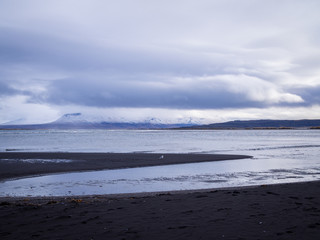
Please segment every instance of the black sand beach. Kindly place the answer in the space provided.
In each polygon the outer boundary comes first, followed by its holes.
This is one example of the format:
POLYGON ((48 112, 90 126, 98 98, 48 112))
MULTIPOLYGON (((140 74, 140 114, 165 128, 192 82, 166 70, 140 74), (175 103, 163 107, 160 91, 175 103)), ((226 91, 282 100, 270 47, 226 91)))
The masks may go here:
POLYGON ((241 155, 209 154, 172 154, 150 153, 79 153, 57 152, 0 152, 0 181, 5 179, 36 175, 41 175, 50 173, 73 172, 89 170, 117 169, 124 168, 141 167, 163 165, 200 162, 242 159, 247 158, 251 158, 251 156, 241 155), (37 159, 52 160, 62 159, 63 160, 73 160, 69 162, 62 162, 58 163, 52 162, 47 162, 43 163, 39 162, 34 162, 18 161, 24 159, 33 160, 37 159))
MULTIPOLYGON (((204 190, 196 192, 170 192, 147 194, 113 195, 76 197, 10 198, 0 198, 0 239, 7 239, 300 239, 318 239, 320 235, 320 181, 312 182, 260 186, 234 189, 214 190, 204 190)), ((103 164, 105 158, 103 154, 92 154, 40 153, 28 153, 25 158, 45 159, 45 156, 66 159, 81 159, 83 164, 77 160, 63 170, 55 169, 61 171, 71 171, 86 170, 90 163, 96 163, 101 164, 95 168, 122 167, 132 167, 128 160, 137 155, 107 154, 114 157, 115 165, 103 164), (71 168, 79 163, 80 167, 71 168)), ((6 178, 17 177, 28 175, 48 173, 52 171, 44 168, 42 172, 35 172, 39 166, 32 170, 26 167, 26 172, 14 170, 20 164, 13 160, 11 168, 3 169, 3 165, 8 167, 10 161, 0 166, 2 172, 7 172, 6 178)), ((154 159, 158 161, 162 155, 151 154, 141 161, 138 166, 153 164, 154 159)), ((174 163, 183 162, 183 155, 164 155, 163 159, 168 159, 168 163, 174 163)), ((1 153, 1 159, 17 159, 22 157, 25 153, 1 153)), ((222 160, 225 156, 213 155, 212 159, 222 160)), ((28 163, 34 166, 48 164, 28 163)), ((203 161, 208 158, 204 154, 203 161)))
POLYGON ((256 239, 281 239, 314 240, 320 237, 320 182, 290 184, 263 186, 248 188, 208 191, 189 193, 165 193, 152 196, 96 196, 80 198, 0 199, 0 239, 256 239))

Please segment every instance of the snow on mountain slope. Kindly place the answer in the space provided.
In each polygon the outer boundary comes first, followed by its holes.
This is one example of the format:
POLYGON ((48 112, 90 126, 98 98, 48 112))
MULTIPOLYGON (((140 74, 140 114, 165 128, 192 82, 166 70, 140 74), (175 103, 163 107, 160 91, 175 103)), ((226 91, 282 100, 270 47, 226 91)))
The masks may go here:
POLYGON ((160 125, 177 124, 197 124, 197 122, 190 118, 186 118, 184 119, 180 118, 175 121, 163 121, 162 119, 151 117, 146 118, 139 121, 131 121, 123 118, 119 119, 108 117, 92 116, 87 116, 81 113, 67 113, 69 114, 65 114, 61 117, 52 123, 57 124, 69 124, 90 123, 122 123, 139 124, 143 123, 144 124, 160 125))
POLYGON ((52 123, 58 124, 73 123, 86 123, 89 121, 80 113, 68 113, 70 114, 65 114, 61 117, 52 123))

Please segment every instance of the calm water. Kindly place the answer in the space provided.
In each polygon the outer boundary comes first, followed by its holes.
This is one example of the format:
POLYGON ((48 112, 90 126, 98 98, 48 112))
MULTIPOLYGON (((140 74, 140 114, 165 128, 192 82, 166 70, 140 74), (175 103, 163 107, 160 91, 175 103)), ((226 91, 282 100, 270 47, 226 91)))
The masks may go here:
MULTIPOLYGON (((113 130, 46 131, 42 131, 0 131, 0 151, 56 151, 79 152, 151 152, 174 153, 211 153, 244 154, 255 156, 254 158, 241 160, 153 167, 89 172, 50 175, 41 177, 22 179, 0 183, 0 196, 13 195, 17 196, 62 195, 76 195, 139 192, 180 190, 253 185, 290 182, 320 180, 320 130, 259 130, 207 131, 177 131, 169 130, 143 131, 113 130)), ((39 162, 46 163, 39 158, 39 162)), ((63 160, 56 163, 63 164, 63 160)))

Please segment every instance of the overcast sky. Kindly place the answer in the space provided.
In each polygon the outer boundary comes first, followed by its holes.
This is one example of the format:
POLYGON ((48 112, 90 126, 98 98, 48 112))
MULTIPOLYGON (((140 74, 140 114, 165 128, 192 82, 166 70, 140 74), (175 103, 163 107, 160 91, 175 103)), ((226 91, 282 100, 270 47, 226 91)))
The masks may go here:
POLYGON ((168 121, 187 118, 199 119, 203 122, 217 122, 238 119, 287 119, 320 118, 320 0, 163 0, 159 1, 145 0, 54 0, 0 0, 0 123, 15 121, 26 123, 51 122, 66 113, 80 112, 94 118, 137 120, 149 117, 155 117, 168 121))

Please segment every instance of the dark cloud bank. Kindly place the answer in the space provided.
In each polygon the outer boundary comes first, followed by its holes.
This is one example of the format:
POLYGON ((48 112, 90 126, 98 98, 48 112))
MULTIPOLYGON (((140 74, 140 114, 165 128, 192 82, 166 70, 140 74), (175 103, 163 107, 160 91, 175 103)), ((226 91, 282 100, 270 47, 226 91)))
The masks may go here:
POLYGON ((33 103, 58 106, 73 105, 108 108, 116 107, 141 108, 200 109, 220 109, 231 108, 235 109, 281 107, 308 107, 320 104, 319 47, 315 39, 319 39, 318 29, 320 22, 316 8, 320 4, 316 1, 278 3, 274 0, 267 3, 246 1, 241 4, 236 1, 202 1, 198 3, 191 1, 183 5, 171 3, 153 5, 145 2, 140 2, 127 9, 120 8, 120 4, 106 4, 96 1, 74 5, 72 1, 61 5, 52 3, 45 5, 37 1, 32 1, 33 5, 21 4, 17 9, 10 3, 3 4, 0 28, 0 95, 4 103, 9 96, 27 96, 27 101, 33 103), (18 13, 12 14, 14 9, 18 13))

